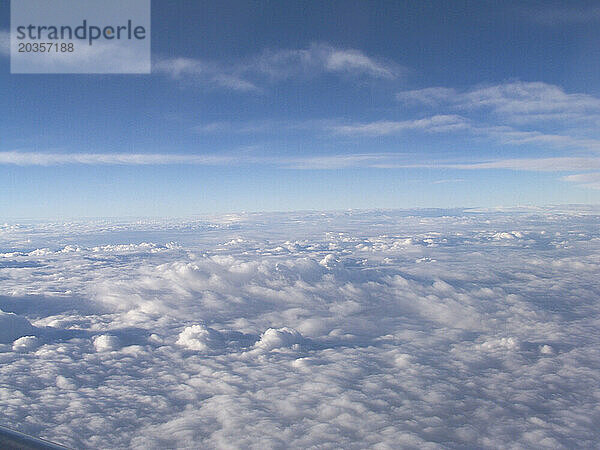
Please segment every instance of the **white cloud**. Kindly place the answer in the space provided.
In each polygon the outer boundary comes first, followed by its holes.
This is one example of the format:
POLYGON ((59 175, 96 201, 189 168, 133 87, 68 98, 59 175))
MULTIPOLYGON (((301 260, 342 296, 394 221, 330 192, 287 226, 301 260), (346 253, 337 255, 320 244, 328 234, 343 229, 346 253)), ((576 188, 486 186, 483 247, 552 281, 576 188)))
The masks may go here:
POLYGON ((330 128, 334 133, 348 135, 362 135, 379 136, 399 133, 408 130, 419 130, 427 132, 451 132, 468 128, 468 122, 463 118, 456 115, 437 115, 428 118, 404 121, 383 121, 345 125, 341 125, 331 126, 330 128))
POLYGON ((96 337, 95 337, 93 341, 94 347, 98 352, 103 352, 117 350, 119 347, 119 341, 117 337, 110 335, 101 335, 96 337))
POLYGON ((444 179, 433 181, 433 184, 441 184, 454 183, 458 183, 466 181, 465 179, 461 178, 456 178, 452 179, 444 179))
POLYGON ((206 123, 193 127, 192 131, 199 133, 213 133, 226 132, 233 131, 235 128, 232 123, 228 122, 209 122, 211 123, 206 123))
MULTIPOLYGON (((516 146, 533 147, 544 150, 550 147, 563 151, 561 162, 573 156, 572 152, 598 154, 600 150, 600 143, 596 131, 600 123, 600 98, 588 94, 567 92, 559 86, 541 82, 529 82, 514 81, 495 85, 480 86, 464 90, 441 87, 432 87, 423 89, 404 91, 397 94, 397 100, 410 107, 416 105, 439 112, 445 112, 444 117, 462 117, 464 128, 475 137, 488 139, 504 146, 516 146)), ((380 125, 386 122, 375 122, 370 124, 361 124, 364 130, 373 130, 373 135, 388 133, 392 127, 388 124, 388 130, 380 125)), ((456 131, 449 127, 448 132, 456 131)))
POLYGON ((396 76, 392 68, 377 62, 365 55, 361 52, 356 50, 338 50, 331 47, 325 47, 324 50, 326 54, 324 67, 326 71, 337 72, 362 73, 376 77, 393 79, 396 76))
POLYGON ((94 165, 168 165, 172 164, 195 165, 211 165, 215 166, 237 164, 266 164, 289 168, 308 169, 331 169, 348 167, 367 166, 377 161, 388 160, 394 154, 362 154, 328 155, 300 157, 292 157, 239 155, 235 156, 219 155, 143 154, 95 153, 54 153, 32 152, 0 152, 0 164, 7 164, 29 166, 33 165, 46 166, 51 166, 69 164, 94 165))
POLYGON ((207 87, 217 87, 229 89, 242 92, 257 92, 261 90, 252 82, 243 78, 243 74, 236 74, 236 71, 216 63, 203 61, 196 59, 178 57, 180 58, 162 59, 158 59, 153 65, 153 71, 166 74, 176 79, 180 79, 190 77, 199 83, 206 84, 207 87))
POLYGON ((142 154, 98 153, 55 153, 33 152, 0 152, 0 164, 30 166, 51 166, 71 164, 88 165, 170 165, 174 164, 191 165, 203 165, 216 166, 236 164, 245 165, 264 164, 293 169, 335 169, 351 167, 373 167, 391 161, 396 161, 404 155, 391 153, 349 154, 320 155, 300 157, 268 156, 255 156, 251 154, 239 154, 235 156, 223 155, 142 154))
POLYGON ((494 85, 474 88, 462 91, 454 89, 438 87, 399 92, 396 99, 404 103, 415 103, 430 106, 444 106, 465 111, 487 108, 504 119, 519 124, 544 121, 555 121, 563 119, 574 120, 596 120, 600 114, 600 98, 588 94, 572 93, 567 93, 561 87, 541 82, 527 82, 516 81, 494 85))
POLYGON ((534 158, 502 159, 493 161, 462 164, 440 164, 441 167, 447 167, 472 170, 479 169, 505 169, 527 171, 539 171, 554 172, 584 170, 600 169, 600 158, 596 157, 555 157, 551 158, 534 158))
MULTIPOLYGON (((576 183, 583 187, 595 189, 600 189, 600 172, 594 172, 590 173, 586 173, 569 175, 562 178, 565 181, 576 183)), ((600 169, 600 164, 593 167, 589 167, 586 169, 600 169)))
POLYGON ((31 165, 39 165, 44 166, 68 164, 107 165, 153 165, 176 164, 222 165, 232 161, 231 157, 212 155, 189 155, 167 154, 134 154, 112 153, 54 153, 32 152, 13 152, 0 152, 0 164, 31 165))
POLYGON ((593 447, 600 435, 588 416, 598 402, 591 394, 600 381, 597 369, 600 316, 597 301, 600 237, 596 224, 600 209, 566 207, 484 211, 355 211, 276 214, 239 214, 209 219, 70 222, 12 222, 0 225, 3 244, 0 254, 0 308, 16 313, 0 315, 20 329, 0 343, 3 382, 0 388, 0 420, 5 425, 76 448, 351 447, 552 447, 593 447))
POLYGON ((516 121, 541 120, 548 114, 552 120, 561 117, 570 118, 600 112, 600 99, 587 94, 567 93, 560 87, 540 82, 515 82, 506 84, 474 89, 463 94, 459 101, 464 107, 473 108, 489 107, 495 112, 516 121))
POLYGON ((39 339, 35 336, 24 336, 19 338, 14 341, 12 347, 13 351, 20 352, 24 352, 32 350, 36 348, 39 344, 39 339))
POLYGON ((289 131, 299 131, 306 130, 311 131, 320 130, 328 125, 332 121, 316 120, 292 121, 287 121, 264 119, 266 120, 236 121, 238 122, 229 121, 211 122, 198 125, 192 128, 192 131, 203 134, 216 133, 227 133, 248 134, 265 133, 284 130, 289 131))
POLYGON ((362 123, 356 123, 348 125, 329 125, 325 128, 336 134, 355 136, 361 135, 374 137, 399 134, 408 131, 418 131, 428 133, 455 133, 461 131, 466 131, 472 135, 492 139, 503 145, 525 145, 529 144, 546 145, 561 149, 580 149, 600 151, 600 140, 591 138, 585 138, 564 134, 551 133, 536 131, 524 131, 508 126, 497 126, 480 123, 478 124, 464 117, 457 115, 438 115, 423 119, 399 121, 381 121, 362 123))
POLYGON ((211 328, 201 324, 187 327, 180 333, 176 344, 185 347, 190 350, 206 353, 221 349, 224 345, 223 338, 219 332, 211 328))
POLYGON ((341 49, 325 44, 314 44, 305 49, 267 50, 258 55, 237 61, 219 62, 180 57, 176 58, 160 58, 154 63, 153 70, 181 80, 190 79, 207 87, 218 87, 244 92, 261 92, 261 84, 269 80, 274 81, 295 78, 311 78, 325 73, 381 79, 394 79, 403 71, 398 65, 377 60, 356 49, 341 49))
POLYGON ((457 95, 456 89, 441 87, 432 87, 423 89, 403 91, 396 94, 396 99, 404 103, 424 104, 430 106, 434 106, 454 100, 457 95))
POLYGON ((400 67, 391 63, 376 60, 355 49, 341 49, 325 44, 312 44, 308 49, 265 51, 257 58, 246 63, 246 71, 262 73, 273 78, 289 78, 304 75, 313 76, 322 73, 341 73, 351 75, 363 75, 376 78, 394 79, 403 71, 400 67))
POLYGON ((377 164, 382 164, 394 155, 382 154, 346 154, 342 155, 327 155, 299 158, 283 158, 278 163, 284 167, 296 169, 338 169, 352 167, 372 167, 377 164))
POLYGON ((259 341, 255 344, 254 348, 261 351, 269 351, 277 349, 294 347, 297 346, 303 342, 303 337, 298 331, 291 328, 284 327, 284 328, 277 329, 269 328, 262 334, 259 341))
POLYGON ((490 137, 495 139, 502 144, 510 145, 541 144, 549 145, 558 148, 568 149, 570 148, 600 151, 600 140, 596 139, 584 138, 560 134, 548 133, 537 131, 522 131, 506 126, 499 126, 485 127, 472 128, 473 133, 490 137))
POLYGON ((60 375, 56 377, 56 386, 60 389, 71 391, 76 390, 77 386, 73 381, 73 380, 60 375))

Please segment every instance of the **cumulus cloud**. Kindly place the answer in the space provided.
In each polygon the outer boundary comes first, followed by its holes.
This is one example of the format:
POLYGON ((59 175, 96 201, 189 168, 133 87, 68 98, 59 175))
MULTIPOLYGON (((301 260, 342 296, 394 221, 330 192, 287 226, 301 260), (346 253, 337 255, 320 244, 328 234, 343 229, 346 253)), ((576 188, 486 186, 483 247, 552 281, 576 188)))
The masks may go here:
POLYGON ((190 350, 204 352, 210 352, 215 350, 219 350, 224 346, 223 338, 219 332, 209 327, 202 325, 192 325, 194 326, 187 327, 180 333, 176 344, 185 347, 190 350))
POLYGON ((101 352, 112 351, 118 349, 120 344, 118 338, 112 335, 102 335, 96 336, 93 340, 93 344, 96 351, 101 352))
POLYGON ((460 447, 481 448, 545 446, 555 448, 593 447, 599 437, 594 420, 597 401, 592 394, 600 381, 597 369, 600 316, 596 278, 600 265, 599 208, 571 207, 485 211, 449 210, 367 211, 229 215, 213 219, 67 222, 12 222, 0 225, 3 243, 0 255, 0 356, 1 360, 0 419, 3 424, 77 448, 320 447, 460 447))
POLYGON ((60 389, 70 391, 76 390, 77 386, 73 381, 73 380, 60 375, 56 377, 56 386, 60 389))
POLYGON ((289 348, 298 348, 303 341, 303 337, 298 331, 291 328, 284 327, 284 328, 277 329, 269 328, 262 334, 259 341, 255 345, 255 349, 263 351, 271 351, 276 349, 289 348))
POLYGON ((39 339, 35 336, 24 336, 19 338, 14 341, 12 347, 13 351, 27 351, 31 350, 35 348, 39 345, 39 339))

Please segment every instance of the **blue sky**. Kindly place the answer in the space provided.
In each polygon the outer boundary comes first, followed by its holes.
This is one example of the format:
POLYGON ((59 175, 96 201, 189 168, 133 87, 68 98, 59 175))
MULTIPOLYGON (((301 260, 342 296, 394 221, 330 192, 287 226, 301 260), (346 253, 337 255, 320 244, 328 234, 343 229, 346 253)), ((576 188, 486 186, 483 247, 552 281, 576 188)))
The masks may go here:
POLYGON ((9 25, 9 2, 3 1, 0 9, 0 217, 179 216, 237 211, 317 209, 540 205, 566 203, 598 203, 600 196, 600 10, 596 2, 412 2, 210 2, 152 1, 152 75, 11 75, 6 42, 9 25))

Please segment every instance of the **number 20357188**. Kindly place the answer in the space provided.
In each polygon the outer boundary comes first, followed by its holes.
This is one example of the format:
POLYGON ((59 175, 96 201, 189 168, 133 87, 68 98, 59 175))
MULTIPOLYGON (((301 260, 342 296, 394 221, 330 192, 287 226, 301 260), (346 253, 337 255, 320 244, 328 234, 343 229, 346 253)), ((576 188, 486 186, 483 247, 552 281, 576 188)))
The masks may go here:
POLYGON ((74 52, 74 43, 29 43, 20 42, 18 45, 18 53, 48 53, 52 52, 69 53, 74 52))

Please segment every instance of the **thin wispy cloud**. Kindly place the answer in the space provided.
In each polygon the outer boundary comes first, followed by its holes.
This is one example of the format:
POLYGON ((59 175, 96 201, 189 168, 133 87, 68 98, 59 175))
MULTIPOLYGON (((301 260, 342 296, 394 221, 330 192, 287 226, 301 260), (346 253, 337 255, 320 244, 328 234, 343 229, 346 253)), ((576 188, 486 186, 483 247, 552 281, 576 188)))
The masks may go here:
POLYGON ((359 123, 347 125, 330 126, 330 130, 336 134, 377 136, 394 134, 409 130, 419 130, 427 132, 449 132, 461 130, 468 128, 468 124, 465 118, 455 115, 438 115, 422 119, 403 121, 379 121, 367 123, 359 123))
POLYGON ((284 158, 272 160, 272 161, 285 168, 305 170, 327 170, 349 168, 371 168, 390 160, 397 160, 404 155, 381 153, 383 154, 354 154, 332 155, 327 155, 297 158, 284 158))
POLYGON ((294 120, 266 119, 230 121, 218 121, 202 123, 194 126, 189 129, 194 133, 203 134, 242 134, 251 135, 275 133, 280 134, 283 132, 290 133, 305 132, 314 136, 315 134, 331 136, 332 134, 336 134, 345 127, 351 129, 352 125, 346 120, 338 118, 333 118, 329 119, 310 119, 294 120))
POLYGON ((12 151, 8 152, 0 152, 0 164, 7 165, 32 166, 87 165, 127 165, 131 166, 170 165, 193 165, 216 166, 245 165, 271 165, 283 168, 298 169, 336 169, 352 167, 375 167, 377 163, 393 160, 398 160, 400 154, 357 154, 323 155, 300 157, 272 156, 258 156, 245 154, 227 155, 201 154, 164 154, 159 153, 149 154, 105 153, 65 153, 21 152, 12 151))
POLYGON ((324 73, 332 73, 388 79, 394 79, 401 74, 402 68, 395 63, 387 62, 371 57, 356 49, 345 49, 337 48, 327 44, 313 44, 305 49, 290 49, 273 51, 269 50, 263 51, 258 57, 252 58, 243 63, 242 71, 260 73, 276 79, 294 78, 300 76, 314 76, 324 73))
POLYGON ((103 153, 55 153, 33 152, 20 152, 10 151, 8 152, 0 152, 0 164, 10 165, 33 166, 49 166, 73 164, 90 165, 161 165, 184 164, 209 165, 220 165, 229 163, 234 159, 226 156, 206 155, 151 154, 103 153))
POLYGON ((420 89, 403 91, 396 94, 396 98, 400 101, 407 104, 414 104, 418 105, 423 104, 429 106, 435 106, 452 100, 457 96, 457 92, 455 89, 442 87, 431 87, 420 89))
POLYGON ((241 92, 261 92, 265 83, 292 79, 309 79, 325 74, 336 74, 342 76, 392 80, 398 77, 403 70, 399 65, 371 57, 356 49, 341 49, 325 44, 314 44, 305 49, 266 50, 256 55, 235 61, 208 61, 200 59, 182 57, 172 58, 156 58, 153 68, 155 73, 160 73, 179 80, 191 80, 211 88, 221 88, 241 92))
POLYGON ((215 87, 227 89, 240 92, 257 92, 261 90, 252 82, 244 78, 234 70, 218 63, 189 58, 179 57, 178 58, 162 59, 158 59, 153 66, 153 72, 162 73, 167 75, 174 79, 191 79, 210 87, 215 87))
POLYGON ((191 128, 194 133, 205 134, 233 133, 238 134, 249 134, 279 132, 282 130, 289 131, 294 131, 307 130, 312 131, 324 129, 335 121, 329 120, 278 120, 264 119, 262 120, 236 121, 222 121, 210 122, 197 125, 191 128))
POLYGON ((521 131, 511 127, 506 126, 478 127, 473 126, 471 129, 474 133, 492 138, 505 145, 519 145, 534 144, 552 147, 562 149, 579 149, 596 151, 600 151, 600 140, 596 139, 582 138, 562 134, 546 133, 538 131, 521 131))
POLYGON ((462 178, 457 178, 455 179, 444 179, 433 181, 433 184, 441 184, 456 183, 465 182, 466 180, 462 178))
POLYGON ((600 157, 551 157, 549 158, 524 158, 502 159, 486 162, 480 162, 461 164, 440 164, 439 167, 474 170, 481 169, 506 169, 518 171, 562 172, 567 171, 592 170, 600 169, 600 157))
POLYGON ((563 177, 562 180, 569 182, 575 183, 585 188, 596 189, 600 189, 600 172, 593 172, 591 173, 586 173, 570 175, 563 177))
POLYGON ((401 103, 450 108, 465 111, 487 109, 505 119, 515 123, 539 122, 544 120, 571 119, 584 119, 597 118, 600 113, 600 98, 591 95, 578 93, 568 93, 558 86, 540 82, 522 82, 518 81, 460 91, 455 89, 442 87, 433 87, 399 92, 396 97, 401 103))

